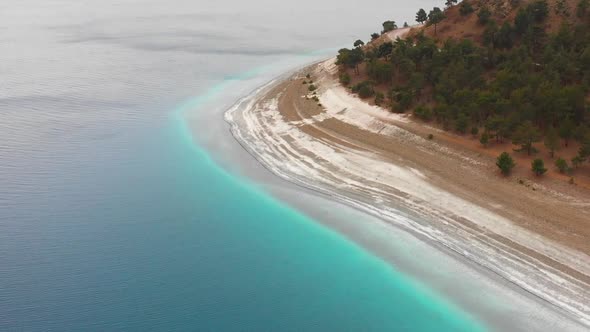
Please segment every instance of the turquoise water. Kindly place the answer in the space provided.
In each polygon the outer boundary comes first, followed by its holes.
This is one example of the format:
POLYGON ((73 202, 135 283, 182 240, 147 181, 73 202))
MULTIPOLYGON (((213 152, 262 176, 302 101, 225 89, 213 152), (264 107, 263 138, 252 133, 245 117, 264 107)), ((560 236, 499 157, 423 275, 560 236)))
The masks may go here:
MULTIPOLYGON (((133 331, 158 330, 243 331, 309 330, 322 331, 410 330, 415 331, 475 331, 483 328, 470 315, 423 284, 407 277, 353 242, 273 198, 257 183, 227 170, 253 166, 251 160, 231 154, 223 147, 236 145, 217 111, 281 71, 275 64, 350 39, 337 26, 324 27, 326 13, 334 10, 334 4, 309 2, 289 9, 294 14, 283 18, 271 14, 279 10, 263 0, 245 5, 238 1, 221 9, 209 2, 186 0, 157 1, 112 0, 100 2, 27 0, 0 4, 0 28, 5 46, 0 61, 5 64, 0 102, 0 330, 133 331), (189 131, 181 115, 188 111, 203 115, 201 124, 189 131), (202 140, 219 144, 194 145, 193 134, 202 140), (230 167, 218 167, 219 160, 234 164, 230 167), (240 26, 240 38, 236 38, 235 25, 240 26), (301 16, 308 22, 301 29, 301 16), (313 3, 316 12, 306 10, 313 3), (294 44, 285 46, 286 38, 294 44)), ((368 36, 375 26, 374 9, 354 11, 343 9, 337 13, 368 36)), ((384 5, 385 1, 374 0, 374 8, 384 5)))
MULTIPOLYGON (((232 210, 227 215, 215 216, 223 220, 232 220, 224 236, 231 236, 223 240, 228 245, 225 265, 233 261, 234 266, 249 265, 249 271, 240 275, 229 288, 237 293, 228 294, 229 299, 237 295, 236 304, 250 306, 258 310, 237 310, 237 316, 228 321, 225 312, 234 305, 224 302, 212 305, 219 308, 219 318, 206 319, 214 325, 206 324, 207 328, 223 330, 241 329, 290 330, 349 330, 476 331, 484 329, 477 322, 430 291, 393 270, 390 266, 342 237, 289 208, 242 180, 228 174, 214 164, 204 151, 193 145, 195 157, 192 161, 197 172, 207 177, 207 188, 223 188, 220 192, 212 191, 211 213, 216 215, 220 211, 232 210), (224 197, 230 201, 223 204, 224 197)), ((199 101, 207 100, 229 84, 224 83, 212 89, 209 94, 187 104, 198 108, 199 101)), ((177 118, 178 130, 184 137, 182 141, 191 143, 192 139, 181 118, 177 118)), ((219 285, 212 288, 219 290, 228 288, 228 279, 222 278, 219 285)))

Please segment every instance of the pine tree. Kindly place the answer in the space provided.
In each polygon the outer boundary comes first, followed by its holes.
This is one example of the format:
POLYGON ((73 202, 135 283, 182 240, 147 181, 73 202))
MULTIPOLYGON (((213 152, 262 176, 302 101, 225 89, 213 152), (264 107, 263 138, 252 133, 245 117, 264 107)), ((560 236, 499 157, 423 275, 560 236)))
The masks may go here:
POLYGON ((428 16, 428 21, 429 23, 434 25, 435 29, 435 35, 437 35, 437 25, 444 20, 445 16, 444 12, 439 8, 438 7, 434 7, 430 12, 428 16))
POLYGON ((526 151, 529 156, 533 151, 533 143, 539 141, 541 137, 539 130, 535 127, 534 127, 530 121, 526 121, 518 127, 516 131, 513 136, 512 143, 517 145, 521 145, 521 149, 526 151))
POLYGON ((424 9, 421 8, 417 13, 416 16, 416 21, 421 24, 422 24, 428 20, 428 18, 427 14, 424 9))
POLYGON ((550 127, 546 134, 544 142, 545 148, 546 146, 548 150, 552 159, 554 157, 555 149, 556 151, 559 147, 559 137, 556 130, 552 127, 550 127))
POLYGON ((538 176, 543 175, 547 170, 544 165, 544 161, 541 159, 536 159, 532 162, 531 167, 532 171, 538 176))
POLYGON ((514 161, 510 155, 506 152, 503 152, 497 159, 497 160, 496 164, 504 176, 505 175, 509 175, 511 171, 515 166, 516 165, 514 161))
POLYGON ((558 158, 555 163, 555 164, 558 169, 560 173, 564 173, 568 171, 569 167, 569 166, 566 160, 562 158, 558 158))

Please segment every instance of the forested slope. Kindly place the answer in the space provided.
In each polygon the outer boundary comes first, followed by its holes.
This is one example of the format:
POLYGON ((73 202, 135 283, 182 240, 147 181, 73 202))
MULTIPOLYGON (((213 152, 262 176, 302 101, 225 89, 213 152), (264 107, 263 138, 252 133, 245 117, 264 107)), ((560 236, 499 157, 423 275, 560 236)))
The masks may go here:
MULTIPOLYGON (((565 161, 564 173, 582 165, 590 158, 590 117, 588 97, 590 90, 590 4, 588 0, 567 1, 563 0, 505 1, 468 0, 458 3, 448 0, 445 9, 418 10, 417 21, 424 24, 411 30, 406 39, 399 39, 394 42, 383 42, 378 33, 372 35, 373 42, 356 41, 353 48, 340 50, 337 61, 341 69, 341 81, 356 93, 396 112, 411 112, 423 121, 436 121, 446 129, 462 134, 469 133, 480 138, 482 145, 508 141, 520 146, 522 153, 535 154, 535 142, 543 143, 553 156, 554 151, 575 141, 579 148, 577 155, 565 161)), ((397 28, 395 22, 389 21, 383 23, 383 33, 397 28)))

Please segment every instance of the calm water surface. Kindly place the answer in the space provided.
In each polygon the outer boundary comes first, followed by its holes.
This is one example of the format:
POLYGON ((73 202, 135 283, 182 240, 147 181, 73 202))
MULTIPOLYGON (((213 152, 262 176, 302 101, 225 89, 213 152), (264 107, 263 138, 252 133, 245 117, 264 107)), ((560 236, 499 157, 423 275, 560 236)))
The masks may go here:
POLYGON ((379 30, 379 23, 387 19, 409 20, 418 6, 432 6, 432 1, 405 2, 372 0, 352 3, 307 0, 290 3, 269 1, 131 0, 28 0, 0 2, 0 237, 0 330, 202 330, 206 331, 351 330, 473 331, 485 328, 464 309, 397 270, 350 241, 280 202, 240 173, 241 168, 256 168, 252 161, 228 152, 233 143, 219 112, 241 96, 281 72, 321 58, 353 40, 379 30), (188 110, 198 115, 193 138, 181 115, 188 110))

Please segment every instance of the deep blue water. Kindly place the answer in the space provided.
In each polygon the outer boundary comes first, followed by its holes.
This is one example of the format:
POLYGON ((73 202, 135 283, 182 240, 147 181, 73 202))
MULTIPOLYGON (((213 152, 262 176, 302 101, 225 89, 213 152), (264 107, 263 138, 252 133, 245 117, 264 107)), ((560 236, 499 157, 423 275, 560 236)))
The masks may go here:
MULTIPOLYGON (((262 11, 240 7, 240 1, 220 7, 192 1, 27 1, 0 5, 2 41, 7 48, 0 57, 3 64, 0 121, 0 330, 201 330, 206 331, 349 330, 473 331, 483 329, 470 315, 426 286, 411 279, 344 237, 280 202, 254 183, 219 166, 219 161, 233 161, 221 151, 210 151, 196 145, 182 112, 213 112, 270 77, 283 62, 331 43, 336 47, 344 40, 333 31, 317 32, 327 10, 334 10, 333 4, 321 5, 313 16, 304 9, 285 8, 308 20, 311 27, 286 36, 287 28, 300 26, 300 19, 290 19, 276 32, 276 17, 261 23, 260 16, 274 13, 265 1, 254 2, 262 11), (236 26, 224 27, 223 21, 235 23, 252 42, 234 40, 236 26), (284 47, 284 37, 297 42, 284 47)), ((204 119, 217 119, 215 123, 202 125, 201 139, 233 142, 217 111, 204 119)), ((374 14, 334 8, 340 13, 359 20, 350 28, 369 29, 374 14)))

